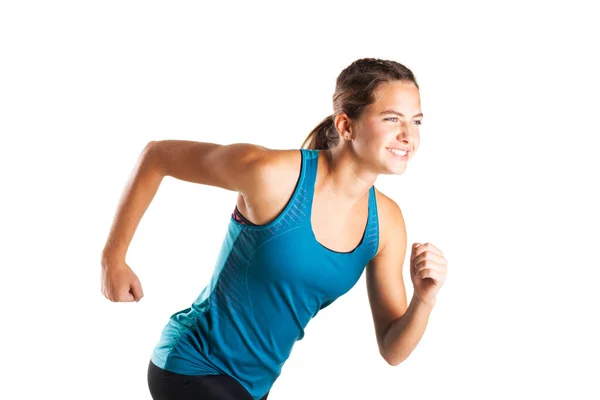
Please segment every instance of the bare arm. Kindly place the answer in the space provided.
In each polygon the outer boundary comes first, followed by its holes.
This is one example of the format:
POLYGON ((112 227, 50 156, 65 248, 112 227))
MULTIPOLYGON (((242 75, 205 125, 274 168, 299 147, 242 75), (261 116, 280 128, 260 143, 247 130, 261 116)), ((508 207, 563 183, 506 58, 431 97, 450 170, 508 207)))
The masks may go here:
POLYGON ((368 294, 372 311, 380 354, 391 365, 397 365, 406 359, 416 347, 424 334, 432 308, 435 302, 424 302, 413 296, 409 305, 407 305, 405 286, 403 280, 402 269, 407 247, 407 238, 404 218, 398 205, 386 196, 379 192, 378 196, 381 203, 381 249, 367 266, 367 282, 368 294))
POLYGON ((416 347, 422 338, 424 334, 430 315, 435 304, 435 299, 426 302, 421 300, 417 296, 413 296, 405 314, 401 317, 393 321, 386 332, 383 341, 383 345, 386 351, 388 362, 393 366, 397 365, 406 359, 416 347))
POLYGON ((424 245, 418 251, 413 243, 410 258, 410 276, 415 288, 410 304, 407 305, 406 294, 402 272, 407 246, 406 226, 402 212, 395 202, 381 193, 377 191, 381 206, 381 250, 367 265, 367 287, 380 354, 391 365, 395 366, 407 359, 422 339, 436 300, 431 289, 433 281, 428 276, 422 278, 418 273, 416 265, 421 269, 433 269, 441 272, 433 272, 437 281, 441 282, 445 276, 445 265, 445 261, 435 255, 440 251, 429 243, 424 245), (422 263, 426 260, 435 260, 440 266, 422 263), (427 296, 421 294, 426 292, 427 296))
POLYGON ((139 222, 149 206, 165 176, 171 176, 182 180, 219 187, 244 193, 249 192, 257 179, 258 161, 262 160, 269 151, 265 148, 250 144, 240 144, 222 145, 211 143, 175 140, 149 142, 141 153, 123 192, 102 254, 103 267, 115 259, 124 261, 126 253, 139 222))

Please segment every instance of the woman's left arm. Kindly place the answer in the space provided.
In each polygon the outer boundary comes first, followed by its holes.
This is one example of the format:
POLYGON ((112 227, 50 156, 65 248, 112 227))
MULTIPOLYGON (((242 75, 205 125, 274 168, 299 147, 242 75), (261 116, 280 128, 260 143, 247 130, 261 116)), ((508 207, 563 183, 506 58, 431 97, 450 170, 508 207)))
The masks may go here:
POLYGON ((423 336, 431 312, 436 302, 436 295, 446 279, 447 261, 441 251, 431 243, 413 243, 410 259, 410 274, 414 289, 413 296, 408 307, 402 275, 402 268, 406 250, 406 229, 400 208, 391 200, 384 196, 387 207, 381 207, 386 216, 380 219, 385 225, 380 230, 382 247, 367 267, 367 288, 380 352, 383 358, 391 365, 398 365, 409 356, 423 336))

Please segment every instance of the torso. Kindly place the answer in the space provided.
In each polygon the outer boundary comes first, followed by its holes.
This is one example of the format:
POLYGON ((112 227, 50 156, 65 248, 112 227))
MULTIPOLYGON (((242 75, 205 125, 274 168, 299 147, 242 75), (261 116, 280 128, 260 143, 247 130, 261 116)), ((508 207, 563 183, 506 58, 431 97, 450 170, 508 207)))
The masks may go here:
POLYGON ((385 197, 379 198, 373 186, 353 204, 340 205, 332 201, 334 197, 324 183, 329 176, 327 159, 319 151, 275 151, 257 159, 260 164, 250 164, 251 170, 237 205, 250 223, 256 223, 259 227, 246 226, 235 217, 231 219, 210 281, 190 307, 172 315, 153 354, 157 366, 185 375, 201 375, 221 371, 239 380, 257 399, 265 394, 278 376, 295 343, 303 338, 307 324, 323 309, 354 287, 371 261, 381 247, 380 232, 381 205, 386 203, 385 197))

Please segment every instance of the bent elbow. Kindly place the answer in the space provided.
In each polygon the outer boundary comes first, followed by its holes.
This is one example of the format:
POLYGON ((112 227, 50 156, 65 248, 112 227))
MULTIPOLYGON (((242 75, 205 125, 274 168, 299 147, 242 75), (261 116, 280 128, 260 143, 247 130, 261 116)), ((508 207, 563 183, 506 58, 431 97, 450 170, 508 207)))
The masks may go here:
POLYGON ((403 362, 401 361, 405 361, 404 360, 398 359, 386 359, 386 361, 389 365, 394 367, 397 366, 403 362))
POLYGON ((403 355, 391 355, 381 354, 384 360, 391 366, 397 366, 403 362, 408 358, 409 354, 403 355))

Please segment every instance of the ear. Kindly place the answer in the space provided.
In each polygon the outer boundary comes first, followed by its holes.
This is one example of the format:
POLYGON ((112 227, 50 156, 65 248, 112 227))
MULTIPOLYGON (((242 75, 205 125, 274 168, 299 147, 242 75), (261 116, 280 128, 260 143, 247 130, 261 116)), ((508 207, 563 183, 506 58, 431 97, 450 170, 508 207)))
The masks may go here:
POLYGON ((345 112, 341 112, 335 117, 334 121, 334 125, 339 135, 341 140, 347 140, 352 139, 351 120, 345 112))

